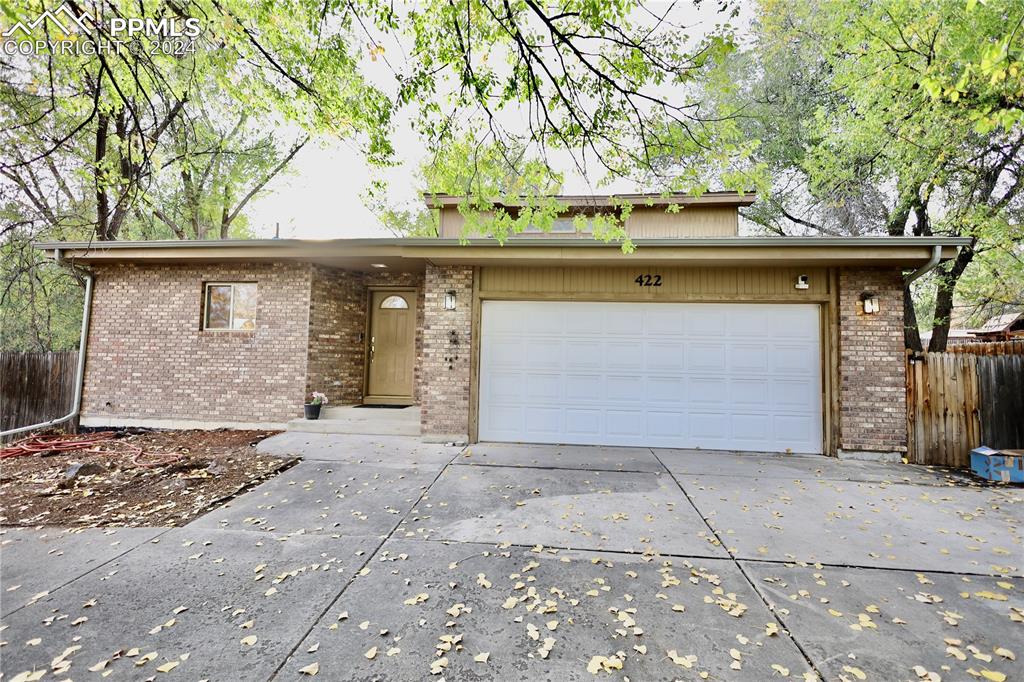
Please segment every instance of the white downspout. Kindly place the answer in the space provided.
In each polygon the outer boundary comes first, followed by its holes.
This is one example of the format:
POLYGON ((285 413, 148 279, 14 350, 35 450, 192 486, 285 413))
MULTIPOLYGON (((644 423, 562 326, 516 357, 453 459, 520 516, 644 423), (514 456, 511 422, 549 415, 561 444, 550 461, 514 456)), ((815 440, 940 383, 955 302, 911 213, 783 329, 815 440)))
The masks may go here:
MULTIPOLYGON (((81 405, 87 345, 93 290, 93 274, 85 271, 85 294, 83 306, 83 314, 80 334, 79 353, 75 381, 75 389, 71 412, 62 417, 44 422, 0 432, 1 437, 42 429, 68 422, 78 416, 81 405)), ((60 249, 55 249, 55 262, 59 264, 62 260, 60 249)))

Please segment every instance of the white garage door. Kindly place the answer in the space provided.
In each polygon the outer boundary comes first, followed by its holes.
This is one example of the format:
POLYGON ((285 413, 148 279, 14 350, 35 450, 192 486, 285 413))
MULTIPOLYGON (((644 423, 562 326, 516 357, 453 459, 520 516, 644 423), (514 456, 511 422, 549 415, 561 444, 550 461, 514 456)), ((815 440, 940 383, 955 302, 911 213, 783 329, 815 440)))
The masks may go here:
POLYGON ((482 306, 479 437, 485 441, 625 445, 811 453, 822 452, 822 410, 818 306, 801 304, 702 304, 485 301, 482 306))

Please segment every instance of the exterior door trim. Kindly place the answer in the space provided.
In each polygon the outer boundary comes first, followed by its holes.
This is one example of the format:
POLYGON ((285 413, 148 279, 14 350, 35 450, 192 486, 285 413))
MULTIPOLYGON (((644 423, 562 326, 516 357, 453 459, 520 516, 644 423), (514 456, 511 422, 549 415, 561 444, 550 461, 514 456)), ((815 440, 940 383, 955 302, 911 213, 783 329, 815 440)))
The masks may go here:
POLYGON ((414 325, 418 327, 419 288, 406 286, 368 285, 366 295, 366 306, 365 331, 363 335, 364 367, 362 398, 362 404, 373 405, 415 405, 416 359, 416 336, 419 332, 418 328, 414 330, 413 341, 413 349, 414 363, 412 392, 408 395, 399 396, 387 395, 374 395, 370 393, 370 346, 372 323, 372 317, 375 312, 373 304, 374 292, 404 293, 409 294, 411 299, 410 306, 414 319, 414 325))

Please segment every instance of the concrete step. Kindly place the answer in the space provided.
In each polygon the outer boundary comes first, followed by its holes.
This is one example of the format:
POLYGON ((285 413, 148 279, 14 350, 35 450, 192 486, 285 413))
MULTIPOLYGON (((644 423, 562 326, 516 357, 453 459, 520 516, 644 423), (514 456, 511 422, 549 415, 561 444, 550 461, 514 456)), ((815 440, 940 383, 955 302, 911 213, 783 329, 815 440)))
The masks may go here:
POLYGON ((295 419, 288 422, 287 427, 289 431, 321 433, 416 436, 420 436, 420 411, 418 406, 397 409, 383 408, 367 408, 352 406, 328 407, 322 411, 320 420, 295 419))

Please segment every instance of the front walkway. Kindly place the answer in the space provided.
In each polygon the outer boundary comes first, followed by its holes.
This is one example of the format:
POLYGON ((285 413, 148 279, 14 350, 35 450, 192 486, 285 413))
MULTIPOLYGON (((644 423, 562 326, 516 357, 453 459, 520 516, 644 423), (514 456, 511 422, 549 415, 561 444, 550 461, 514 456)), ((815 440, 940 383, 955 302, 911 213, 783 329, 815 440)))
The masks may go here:
POLYGON ((920 468, 804 457, 621 448, 487 445, 451 449, 408 438, 289 432, 263 442, 263 451, 303 453, 305 462, 183 528, 98 530, 8 529, 2 536, 3 679, 34 669, 64 672, 44 679, 90 679, 110 670, 110 679, 297 680, 316 670, 321 680, 455 680, 580 680, 601 679, 666 680, 674 679, 761 680, 775 679, 918 680, 932 671, 946 680, 970 679, 987 671, 1024 678, 1024 496, 1019 488, 982 488, 920 468))

